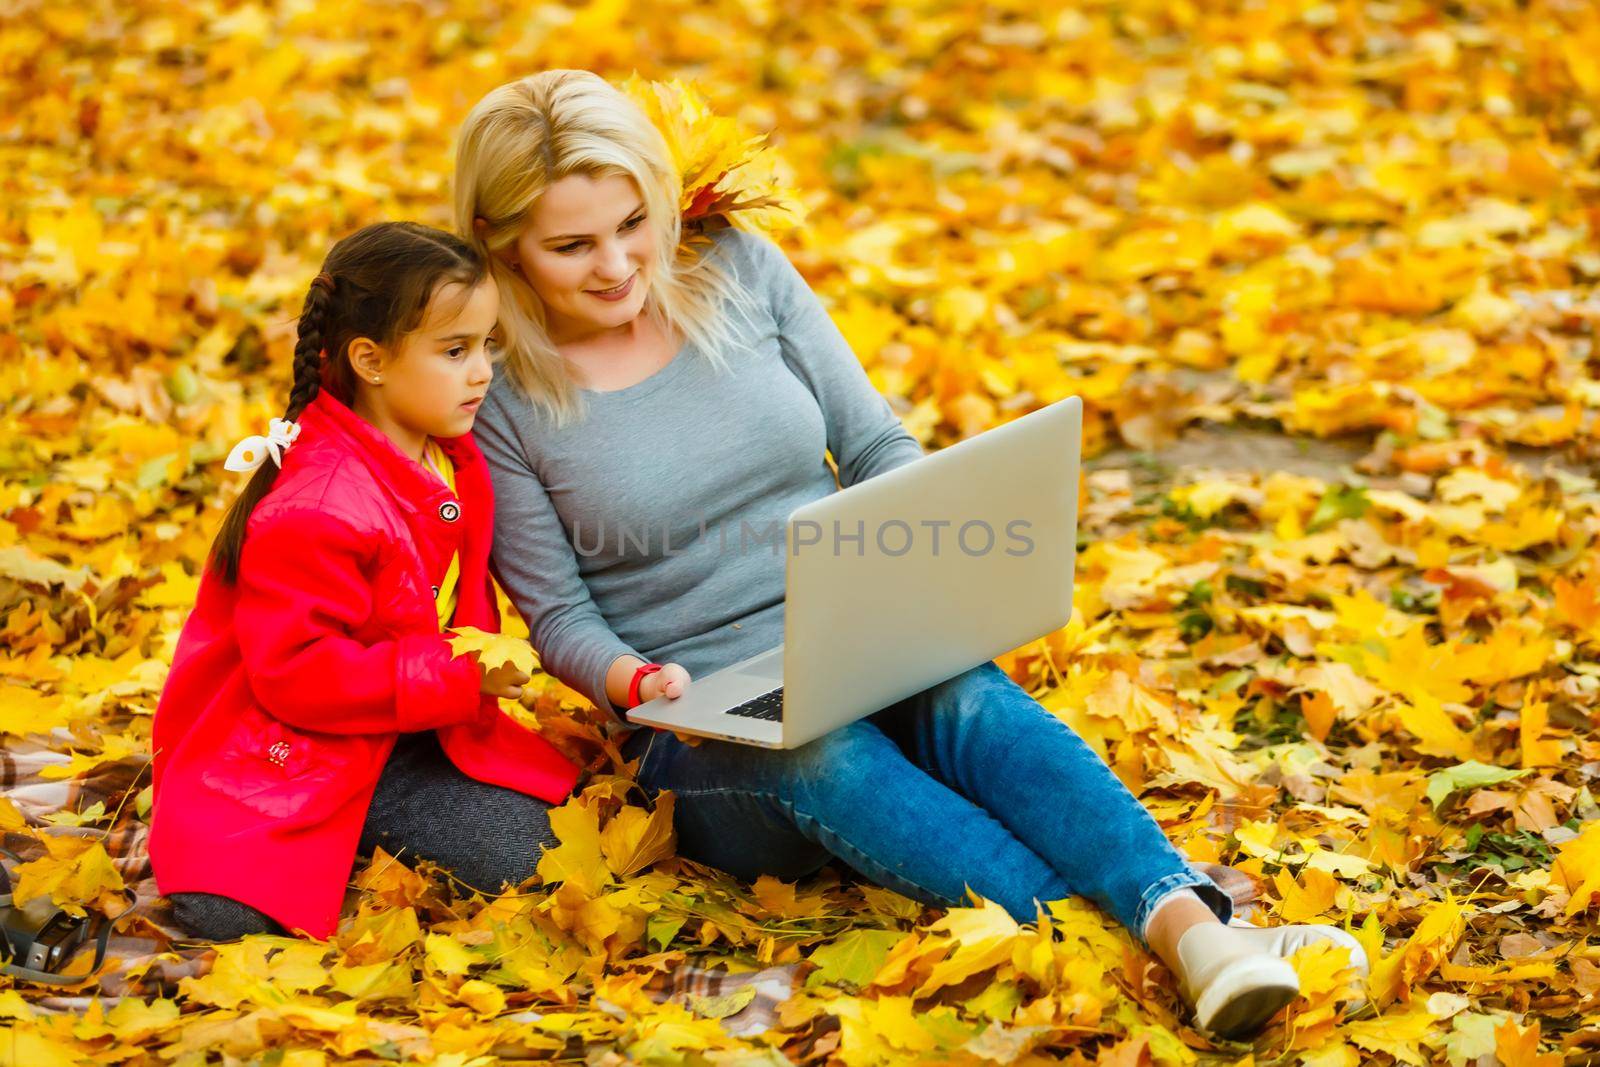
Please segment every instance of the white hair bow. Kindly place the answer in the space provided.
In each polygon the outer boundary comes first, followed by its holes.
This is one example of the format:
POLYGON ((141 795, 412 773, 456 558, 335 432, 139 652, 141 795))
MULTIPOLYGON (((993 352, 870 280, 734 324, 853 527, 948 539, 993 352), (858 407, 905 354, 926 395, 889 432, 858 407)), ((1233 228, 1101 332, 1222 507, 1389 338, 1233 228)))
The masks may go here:
POLYGON ((272 418, 267 436, 253 435, 245 438, 234 446, 225 463, 226 470, 241 472, 250 472, 261 466, 269 454, 276 464, 282 466, 282 455, 296 439, 300 431, 300 424, 277 418, 272 418))

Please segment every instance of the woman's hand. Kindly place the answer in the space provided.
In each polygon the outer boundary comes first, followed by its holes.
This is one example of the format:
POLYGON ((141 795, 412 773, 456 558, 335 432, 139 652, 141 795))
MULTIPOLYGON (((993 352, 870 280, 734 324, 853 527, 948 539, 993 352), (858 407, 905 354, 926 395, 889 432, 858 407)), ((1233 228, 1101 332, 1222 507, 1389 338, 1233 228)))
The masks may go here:
POLYGON ((520 700, 523 693, 521 686, 531 680, 531 676, 507 662, 496 668, 488 669, 480 661, 479 666, 481 674, 480 693, 504 699, 520 700))
POLYGON ((685 693, 691 679, 687 670, 676 663, 663 664, 662 669, 646 676, 640 683, 640 704, 664 695, 669 699, 676 699, 685 693))

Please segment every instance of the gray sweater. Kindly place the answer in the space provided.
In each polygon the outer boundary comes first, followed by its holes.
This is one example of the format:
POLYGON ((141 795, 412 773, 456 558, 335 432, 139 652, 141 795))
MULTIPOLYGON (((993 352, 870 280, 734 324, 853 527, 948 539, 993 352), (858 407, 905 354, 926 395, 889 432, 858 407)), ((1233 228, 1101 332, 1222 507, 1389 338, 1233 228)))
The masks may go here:
POLYGON ((545 670, 615 715, 605 692, 605 674, 618 655, 632 654, 657 663, 677 662, 698 677, 782 643, 785 565, 782 527, 792 509, 923 456, 923 449, 898 421, 814 293, 777 245, 767 238, 729 227, 715 232, 711 251, 752 291, 761 310, 754 329, 740 338, 757 351, 733 353, 730 372, 716 372, 690 342, 665 367, 629 388, 584 392, 588 415, 558 432, 518 390, 503 365, 499 368, 472 431, 491 469, 496 509, 492 569, 528 625, 545 670), (824 457, 827 451, 838 466, 837 482, 824 457))

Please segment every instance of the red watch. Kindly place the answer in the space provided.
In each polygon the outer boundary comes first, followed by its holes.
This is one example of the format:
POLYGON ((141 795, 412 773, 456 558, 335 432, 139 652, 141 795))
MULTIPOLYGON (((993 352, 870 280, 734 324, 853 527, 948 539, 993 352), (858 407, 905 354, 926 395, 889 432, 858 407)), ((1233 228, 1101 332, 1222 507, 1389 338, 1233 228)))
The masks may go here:
POLYGON ((639 696, 640 685, 644 677, 657 672, 663 669, 663 665, 655 663, 646 663, 637 668, 630 682, 627 697, 626 708, 634 708, 640 703, 639 696))

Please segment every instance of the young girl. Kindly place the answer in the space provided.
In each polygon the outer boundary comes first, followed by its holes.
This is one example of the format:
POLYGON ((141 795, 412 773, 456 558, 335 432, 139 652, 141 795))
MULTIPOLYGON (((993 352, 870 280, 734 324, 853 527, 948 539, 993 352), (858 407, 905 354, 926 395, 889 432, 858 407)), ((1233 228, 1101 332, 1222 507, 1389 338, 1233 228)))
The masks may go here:
POLYGON ((489 347, 497 319, 498 289, 481 256, 455 236, 408 222, 369 226, 336 243, 304 299, 287 410, 265 436, 242 440, 227 460, 227 469, 256 472, 221 525, 155 714, 151 859, 159 890, 174 901, 176 921, 194 935, 215 939, 282 930, 324 939, 335 930, 357 852, 411 850, 488 893, 533 876, 542 843, 551 843, 546 807, 568 796, 579 772, 557 749, 498 711, 498 697, 518 698, 527 674, 453 656, 443 629, 450 624, 497 631, 499 620, 488 569, 494 503, 486 465, 468 432, 491 378, 489 347))

